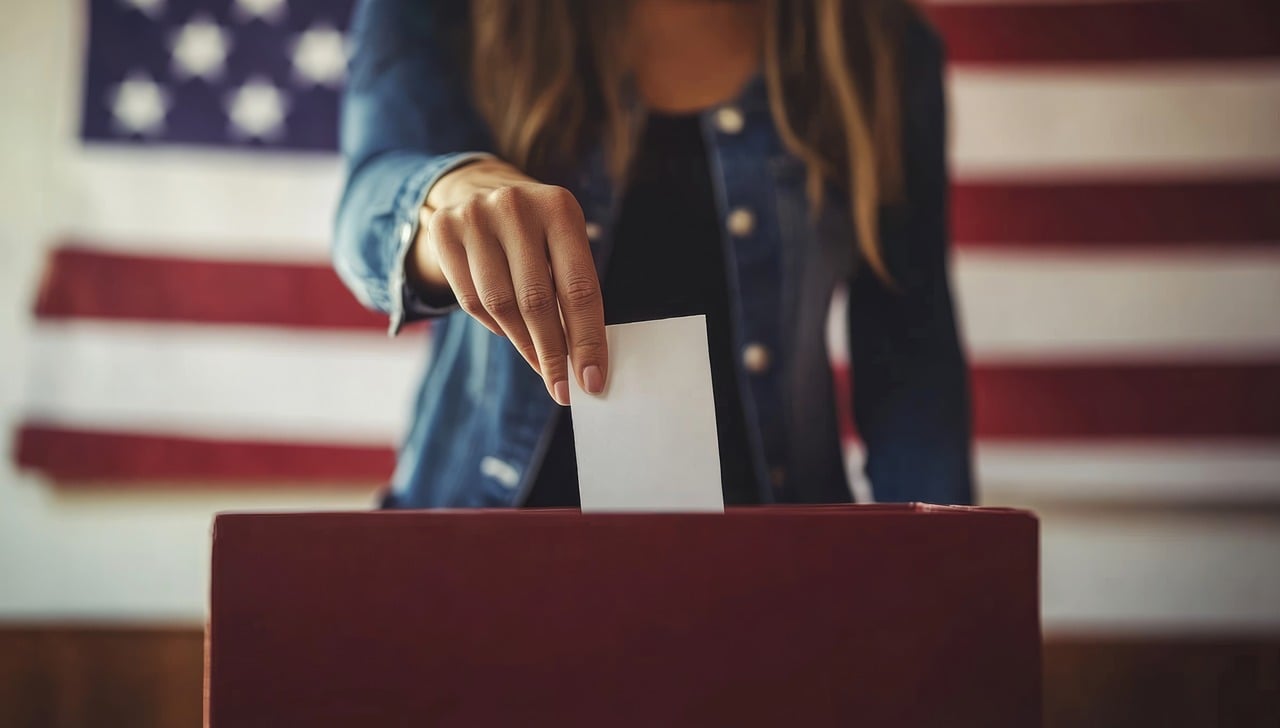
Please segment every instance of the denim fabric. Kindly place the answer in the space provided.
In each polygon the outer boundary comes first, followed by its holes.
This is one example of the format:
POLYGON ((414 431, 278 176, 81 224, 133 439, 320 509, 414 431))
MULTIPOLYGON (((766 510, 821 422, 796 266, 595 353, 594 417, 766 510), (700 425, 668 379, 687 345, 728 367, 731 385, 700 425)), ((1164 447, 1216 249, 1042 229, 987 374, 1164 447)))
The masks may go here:
MULTIPOLYGON (((805 195, 805 166, 785 149, 772 122, 763 79, 752 78, 737 98, 701 114, 723 233, 739 363, 737 372, 762 502, 843 502, 851 499, 841 454, 835 394, 826 343, 826 321, 835 288, 848 288, 848 355, 856 382, 853 414, 867 452, 866 469, 876 501, 972 502, 970 410, 965 361, 956 330, 947 272, 947 183, 941 43, 922 21, 906 28, 903 85, 906 201, 881 213, 881 244, 896 286, 886 286, 859 260, 845 196, 832 188, 816 214, 805 195)), ((492 142, 468 95, 464 47, 467 30, 466 0, 362 0, 353 23, 354 52, 342 116, 342 147, 348 174, 335 225, 334 266, 362 304, 388 314, 393 335, 408 321, 431 318, 431 363, 417 393, 411 429, 402 445, 386 505, 398 507, 495 507, 519 505, 527 495, 559 411, 537 376, 510 345, 458 310, 428 307, 404 282, 404 257, 418 227, 418 211, 433 182, 459 165, 492 152, 492 142)), ((564 179, 549 179, 575 193, 592 231, 592 249, 601 278, 608 259, 618 196, 596 148, 564 179)))

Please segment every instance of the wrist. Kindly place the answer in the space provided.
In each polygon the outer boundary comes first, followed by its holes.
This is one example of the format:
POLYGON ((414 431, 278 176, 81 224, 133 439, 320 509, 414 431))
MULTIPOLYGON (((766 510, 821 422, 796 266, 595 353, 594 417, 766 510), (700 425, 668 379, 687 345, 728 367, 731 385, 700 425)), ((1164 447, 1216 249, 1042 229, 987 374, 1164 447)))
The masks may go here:
POLYGON ((455 302, 454 296, 440 265, 427 241, 428 235, 428 222, 432 213, 424 207, 419 213, 420 222, 416 236, 410 243, 404 259, 404 270, 406 283, 423 303, 433 307, 443 307, 451 305, 455 302))

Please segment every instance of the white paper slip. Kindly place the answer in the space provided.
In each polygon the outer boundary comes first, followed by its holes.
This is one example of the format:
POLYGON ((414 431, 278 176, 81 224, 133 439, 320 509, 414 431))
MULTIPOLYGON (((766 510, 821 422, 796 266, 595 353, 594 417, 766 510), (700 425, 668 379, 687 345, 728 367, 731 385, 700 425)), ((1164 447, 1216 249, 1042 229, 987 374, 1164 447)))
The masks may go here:
POLYGON ((570 392, 582 511, 724 511, 719 455, 705 315, 606 326, 609 364, 605 393, 595 396, 585 393, 570 375, 570 392))

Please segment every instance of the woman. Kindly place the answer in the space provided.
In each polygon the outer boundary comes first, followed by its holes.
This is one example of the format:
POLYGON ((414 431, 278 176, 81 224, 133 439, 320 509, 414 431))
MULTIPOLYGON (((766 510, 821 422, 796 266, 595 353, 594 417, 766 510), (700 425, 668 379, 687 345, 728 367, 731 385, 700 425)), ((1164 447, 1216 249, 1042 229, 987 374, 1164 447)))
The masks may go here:
POLYGON ((904 0, 538 0, 364 0, 356 11, 352 68, 343 110, 343 148, 349 170, 336 224, 335 267, 363 304, 389 314, 392 334, 409 320, 432 318, 432 361, 417 397, 415 416, 384 505, 391 507, 575 505, 577 494, 568 376, 590 394, 602 391, 609 375, 604 325, 699 313, 707 316, 724 491, 728 503, 849 501, 824 327, 834 288, 848 286, 848 351, 857 391, 852 404, 876 501, 971 502, 969 409, 964 359, 957 338, 947 277, 945 133, 940 43, 904 0))

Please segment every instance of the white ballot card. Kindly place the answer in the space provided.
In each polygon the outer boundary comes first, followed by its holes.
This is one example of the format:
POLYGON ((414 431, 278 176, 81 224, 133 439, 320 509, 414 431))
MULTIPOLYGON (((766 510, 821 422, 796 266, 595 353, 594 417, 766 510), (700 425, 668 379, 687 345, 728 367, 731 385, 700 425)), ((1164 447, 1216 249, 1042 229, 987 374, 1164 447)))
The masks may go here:
POLYGON ((579 387, 575 376, 569 376, 570 392, 582 511, 723 511, 724 506, 705 315, 606 326, 609 360, 606 388, 602 395, 589 395, 579 387))

